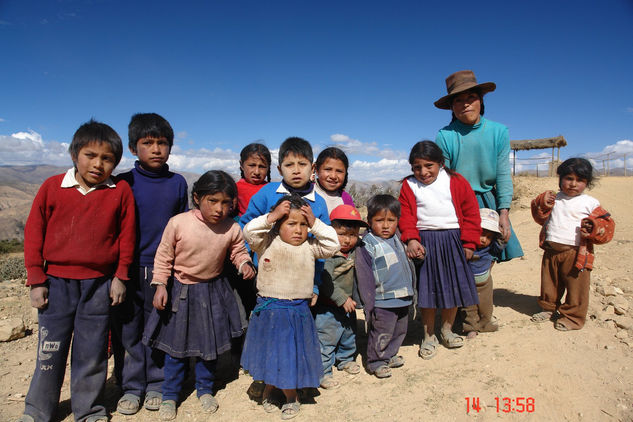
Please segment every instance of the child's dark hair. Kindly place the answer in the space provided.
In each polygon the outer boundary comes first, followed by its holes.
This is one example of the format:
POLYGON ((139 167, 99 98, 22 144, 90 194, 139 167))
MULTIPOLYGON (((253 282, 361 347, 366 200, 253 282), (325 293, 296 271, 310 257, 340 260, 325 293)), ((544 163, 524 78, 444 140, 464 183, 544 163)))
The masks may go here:
POLYGON ((313 161, 313 153, 312 148, 309 142, 302 138, 298 137, 289 137, 282 143, 279 150, 278 158, 279 166, 287 156, 292 153, 298 156, 302 156, 309 160, 311 164, 313 161))
POLYGON ((253 155, 257 156, 268 164, 267 181, 270 182, 271 180, 271 155, 269 149, 264 145, 260 143, 251 143, 246 146, 241 150, 240 155, 240 169, 241 177, 244 178, 244 173, 241 166, 249 157, 253 155))
POLYGON ((115 157, 115 167, 120 163, 123 151, 123 147, 121 139, 114 129, 108 125, 91 119, 91 120, 81 125, 77 130, 74 135, 68 150, 73 160, 76 160, 81 149, 93 142, 102 143, 109 145, 115 157))
POLYGON ((587 186, 589 188, 593 187, 596 177, 594 175, 593 166, 589 160, 582 158, 569 158, 559 165, 557 172, 559 176, 559 186, 560 188, 560 183, 563 177, 572 173, 576 174, 578 178, 586 180, 587 186))
MULTIPOLYGON (((479 96, 480 102, 480 116, 483 116, 485 112, 484 97, 481 92, 482 91, 478 88, 475 88, 465 91, 467 93, 473 92, 477 94, 479 96)), ((453 101, 458 94, 457 94, 450 99, 451 111, 452 109, 452 105, 453 101)), ((451 123, 457 119, 454 113, 455 112, 452 112, 452 116, 451 123)))
POLYGON ((133 115, 128 126, 129 149, 135 152, 137 151, 137 144, 140 139, 145 138, 166 138, 170 148, 173 146, 174 135, 173 130, 168 121, 161 116, 155 113, 138 113, 133 115))
POLYGON ((335 147, 329 147, 320 152, 317 158, 315 163, 317 171, 323 164, 327 159, 336 159, 340 160, 344 164, 345 170, 345 177, 342 185, 340 188, 341 191, 345 189, 348 181, 348 171, 349 163, 348 158, 344 152, 344 151, 339 148, 335 147))
POLYGON ((337 219, 336 219, 331 221, 331 226, 336 229, 337 228, 342 227, 348 229, 353 229, 357 228, 366 227, 365 225, 358 221, 351 220, 337 219))
MULTIPOLYGON (((451 176, 454 172, 444 166, 445 160, 443 153, 439 146, 435 142, 428 140, 423 140, 416 143, 411 149, 409 157, 409 163, 413 166, 416 159, 422 159, 438 163, 440 167, 444 167, 445 171, 451 176)), ((402 180, 404 180, 413 175, 409 175, 402 180)))
POLYGON ((205 173, 193 184, 192 191, 192 201, 195 207, 199 207, 194 198, 195 194, 199 200, 206 195, 212 195, 216 193, 221 192, 233 199, 237 197, 237 187, 235 182, 229 174, 220 170, 212 170, 205 173))
POLYGON ((400 203, 396 198, 391 195, 385 194, 380 194, 372 197, 368 200, 367 205, 368 214, 367 216, 367 220, 370 224, 373 217, 379 212, 386 210, 392 213, 398 218, 400 218, 401 212, 401 207, 400 203))
POLYGON ((304 198, 294 192, 293 194, 284 195, 271 207, 270 211, 272 211, 284 201, 289 201, 290 205, 290 209, 301 209, 304 205, 309 205, 304 198))

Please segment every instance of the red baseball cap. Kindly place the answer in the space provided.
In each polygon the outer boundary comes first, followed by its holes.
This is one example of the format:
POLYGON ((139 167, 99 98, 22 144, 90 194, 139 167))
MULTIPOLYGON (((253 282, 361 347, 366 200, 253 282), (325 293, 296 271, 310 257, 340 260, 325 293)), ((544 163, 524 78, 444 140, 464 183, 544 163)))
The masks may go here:
POLYGON ((361 226, 368 227, 368 224, 362 220, 360 212, 353 206, 344 204, 345 205, 340 205, 333 209, 330 215, 330 221, 338 220, 342 220, 353 221, 358 222, 361 226))

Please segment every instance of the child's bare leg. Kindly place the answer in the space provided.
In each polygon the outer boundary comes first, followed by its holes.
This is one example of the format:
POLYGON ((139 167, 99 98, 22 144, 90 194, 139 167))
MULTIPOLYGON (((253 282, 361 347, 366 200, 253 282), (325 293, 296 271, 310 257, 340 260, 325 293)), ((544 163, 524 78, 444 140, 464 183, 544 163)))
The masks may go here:
POLYGON ((265 385, 262 395, 262 399, 269 399, 275 387, 272 385, 265 385))
POLYGON ((435 316, 436 308, 420 308, 424 332, 424 338, 427 339, 434 335, 435 329, 435 316))
POLYGON ((286 398, 286 402, 289 403, 297 401, 298 394, 296 389, 282 389, 283 392, 286 398))
POLYGON ((442 322, 441 331, 442 343, 445 347, 450 348, 457 348, 463 346, 463 338, 458 335, 452 331, 452 326, 456 316, 457 311, 457 307, 452 308, 444 309, 441 310, 441 318, 442 322))
POLYGON ((447 332, 452 332, 452 326, 454 322, 457 312, 457 307, 452 308, 444 309, 441 310, 441 319, 442 323, 441 330, 442 333, 447 332))

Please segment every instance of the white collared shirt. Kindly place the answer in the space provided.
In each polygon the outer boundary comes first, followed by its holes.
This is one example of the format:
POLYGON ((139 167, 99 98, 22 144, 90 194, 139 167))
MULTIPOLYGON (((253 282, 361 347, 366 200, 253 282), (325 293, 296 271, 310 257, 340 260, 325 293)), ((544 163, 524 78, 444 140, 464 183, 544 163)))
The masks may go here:
POLYGON ((76 169, 71 167, 66 173, 61 183, 61 188, 76 188, 81 194, 85 195, 97 189, 104 187, 112 188, 116 188, 116 185, 113 180, 109 177, 104 181, 91 187, 91 188, 87 190, 82 187, 77 180, 75 175, 76 173, 76 169))
MULTIPOLYGON (((315 195, 315 191, 314 186, 310 193, 307 194, 302 197, 312 202, 316 201, 315 195)), ((282 183, 280 183, 276 191, 278 193, 280 193, 290 195, 291 193, 286 189, 282 183)))

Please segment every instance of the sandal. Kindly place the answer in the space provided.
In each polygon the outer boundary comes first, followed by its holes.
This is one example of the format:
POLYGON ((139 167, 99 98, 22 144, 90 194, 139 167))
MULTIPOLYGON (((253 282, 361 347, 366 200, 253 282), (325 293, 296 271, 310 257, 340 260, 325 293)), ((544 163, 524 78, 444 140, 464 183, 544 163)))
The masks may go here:
POLYGON ((204 412, 209 413, 214 413, 218 410, 219 406, 217 399, 211 394, 206 393, 199 397, 199 400, 201 404, 201 406, 204 412))
POLYGON ((151 411, 155 411, 159 410, 162 400, 162 393, 158 391, 147 391, 145 397, 143 406, 147 410, 151 411))
POLYGON ((25 414, 24 414, 15 422, 35 422, 34 418, 32 416, 25 414))
POLYGON ((266 413, 272 413, 278 410, 278 404, 271 399, 269 398, 264 398, 261 403, 263 408, 266 413))
POLYGON ((549 321, 553 319, 553 312, 547 311, 543 311, 538 313, 533 314, 531 318, 529 319, 533 322, 538 323, 546 322, 549 321))
POLYGON ((391 372, 390 368, 386 365, 381 365, 373 372, 376 377, 381 379, 391 377, 391 372))
POLYGON ((403 366, 405 362, 404 357, 400 355, 396 355, 391 358, 388 363, 388 367, 391 368, 398 368, 403 366))
POLYGON ((462 337, 451 331, 447 331, 449 332, 442 333, 441 338, 442 343, 445 347, 450 349, 462 347, 464 343, 464 339, 462 337))
POLYGON ((89 416, 86 420, 85 418, 85 422, 108 422, 108 420, 107 416, 101 415, 94 415, 90 417, 89 416))
POLYGON ((126 393, 118 400, 117 407, 117 412, 123 415, 134 415, 139 411, 140 407, 140 397, 134 394, 126 393))
POLYGON ((291 419, 295 417, 299 414, 300 410, 300 404, 297 400, 293 402, 284 404, 281 409, 281 419, 283 420, 287 420, 291 419))
POLYGON ((324 389, 335 389, 339 387, 340 386, 339 382, 335 380, 332 376, 327 376, 323 378, 323 379, 320 383, 320 387, 324 389))
POLYGON ((566 331, 570 331, 570 328, 569 328, 562 323, 561 322, 557 322, 554 324, 554 328, 557 330, 565 332, 566 331))
POLYGON ((437 350, 438 342, 437 337, 434 335, 424 340, 420 346, 420 349, 418 353, 421 358, 427 360, 431 359, 437 354, 437 350))
POLYGON ((163 400, 160 405, 159 410, 159 416, 161 420, 175 420, 177 412, 176 409, 176 402, 173 400, 163 400))
POLYGON ((360 373, 360 365, 354 361, 349 361, 340 365, 338 369, 352 375, 355 375, 360 373))

